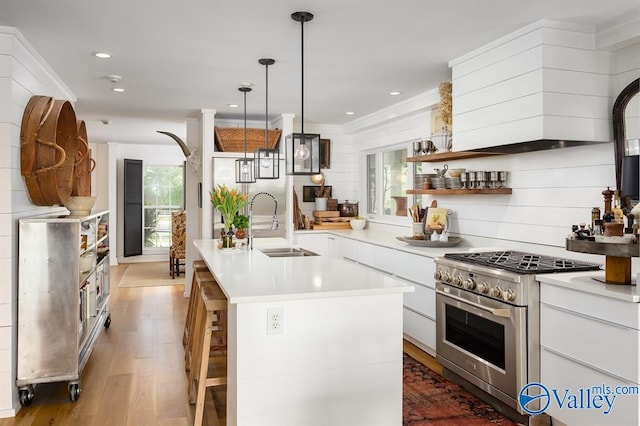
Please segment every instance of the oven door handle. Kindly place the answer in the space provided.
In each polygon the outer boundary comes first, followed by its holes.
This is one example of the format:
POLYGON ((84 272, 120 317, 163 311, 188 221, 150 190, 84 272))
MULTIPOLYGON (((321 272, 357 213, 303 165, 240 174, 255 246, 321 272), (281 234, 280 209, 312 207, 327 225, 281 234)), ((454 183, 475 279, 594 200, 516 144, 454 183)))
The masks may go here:
POLYGON ((510 318, 512 309, 508 308, 493 308, 487 307, 453 295, 439 289, 436 289, 436 293, 438 293, 444 296, 452 299, 472 306, 478 309, 482 310, 491 314, 498 317, 510 318))

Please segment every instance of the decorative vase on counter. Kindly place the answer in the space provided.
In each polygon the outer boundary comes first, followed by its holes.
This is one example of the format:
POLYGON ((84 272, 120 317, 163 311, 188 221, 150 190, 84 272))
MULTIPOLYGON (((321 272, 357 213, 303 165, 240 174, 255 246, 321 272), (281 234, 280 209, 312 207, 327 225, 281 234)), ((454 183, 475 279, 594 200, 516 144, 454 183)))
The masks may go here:
POLYGON ((327 201, 328 199, 324 197, 318 197, 316 198, 315 199, 315 210, 318 211, 326 211, 327 209, 327 201))
POLYGON ((432 135, 431 139, 434 145, 438 152, 450 152, 452 148, 452 133, 445 125, 440 131, 432 135))

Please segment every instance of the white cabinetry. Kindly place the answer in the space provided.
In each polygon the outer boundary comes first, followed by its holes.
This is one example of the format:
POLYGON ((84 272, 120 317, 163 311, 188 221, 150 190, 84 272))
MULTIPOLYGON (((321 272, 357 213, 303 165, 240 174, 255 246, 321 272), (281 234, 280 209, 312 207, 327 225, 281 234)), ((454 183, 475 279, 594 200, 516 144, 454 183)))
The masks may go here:
POLYGON ((324 233, 304 233, 300 234, 295 234, 295 240, 296 244, 319 255, 323 256, 327 256, 329 253, 328 234, 324 233))
POLYGON ((640 424, 640 403, 637 393, 629 395, 615 393, 622 392, 630 386, 634 388, 640 383, 640 308, 638 304, 573 290, 541 282, 541 383, 551 391, 552 395, 547 413, 568 425, 589 424, 640 424), (557 389, 560 397, 568 395, 562 407, 554 396, 553 389, 557 389), (613 402, 610 412, 605 415, 606 400, 601 400, 605 395, 613 402), (571 395, 577 396, 573 405, 571 395), (609 386, 609 395, 603 386, 609 386))
POLYGON ((404 293, 403 328, 405 338, 430 354, 435 355, 436 336, 435 297, 435 283, 434 279, 435 265, 434 259, 430 257, 411 253, 385 246, 351 238, 323 233, 298 233, 295 238, 296 244, 319 254, 358 263, 385 274, 391 275, 414 286, 415 292, 404 293))
POLYGON ((430 354, 435 355, 436 339, 435 304, 435 283, 434 279, 435 265, 433 258, 344 237, 339 237, 340 253, 343 259, 357 262, 384 273, 389 274, 414 286, 416 291, 404 294, 403 327, 405 338, 430 354))
POLYGON ((109 256, 108 211, 83 217, 63 216, 53 216, 19 219, 19 248, 18 351, 16 384, 19 388, 20 403, 26 406, 33 400, 35 384, 63 381, 68 381, 70 400, 75 401, 80 396, 79 378, 103 327, 110 327, 109 300, 109 256))

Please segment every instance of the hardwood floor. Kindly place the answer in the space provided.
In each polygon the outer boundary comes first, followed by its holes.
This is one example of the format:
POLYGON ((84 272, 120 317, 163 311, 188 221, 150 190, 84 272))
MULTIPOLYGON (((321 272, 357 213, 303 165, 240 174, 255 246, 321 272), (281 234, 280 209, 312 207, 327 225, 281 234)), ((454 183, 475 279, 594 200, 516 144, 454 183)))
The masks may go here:
MULTIPOLYGON (((73 404, 69 399, 66 383, 61 382, 38 385, 35 389, 35 398, 30 406, 22 408, 15 418, 0 419, 0 426, 27 425, 60 425, 105 426, 142 425, 179 426, 192 424, 192 409, 187 400, 187 382, 184 366, 184 355, 182 337, 188 299, 184 298, 184 285, 155 287, 121 288, 117 286, 128 265, 119 265, 111 268, 111 327, 103 332, 81 376, 81 394, 79 400, 73 404)), ((434 359, 406 341, 403 349, 417 360, 433 368, 439 368, 434 359)), ((205 424, 219 425, 212 399, 208 398, 205 408, 205 424)))
POLYGON ((47 425, 51 424, 72 425, 190 425, 187 398, 182 337, 187 301, 184 297, 184 285, 174 286, 127 288, 116 287, 128 265, 119 265, 111 268, 111 327, 103 332, 81 376, 81 394, 78 402, 72 403, 69 399, 66 383, 62 382, 38 385, 35 390, 35 398, 30 406, 22 408, 15 418, 0 420, 0 426, 11 425, 47 425))

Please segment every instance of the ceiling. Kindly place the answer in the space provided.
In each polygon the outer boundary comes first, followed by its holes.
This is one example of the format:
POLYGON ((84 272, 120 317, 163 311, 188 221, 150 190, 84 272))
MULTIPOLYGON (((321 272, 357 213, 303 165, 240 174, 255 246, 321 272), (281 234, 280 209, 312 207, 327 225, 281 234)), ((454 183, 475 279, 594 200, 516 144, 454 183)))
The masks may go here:
POLYGON ((447 62, 539 19, 553 19, 602 27, 638 8, 638 0, 526 0, 516 1, 494 0, 325 0, 321 1, 301 0, 193 0, 186 2, 175 0, 0 0, 0 25, 16 27, 77 97, 76 110, 78 116, 86 121, 91 142, 171 143, 166 136, 156 134, 155 129, 170 131, 185 137, 185 117, 197 117, 200 109, 216 109, 216 118, 243 118, 243 98, 237 87, 246 82, 254 83, 253 90, 247 96, 247 118, 263 121, 265 108, 265 67, 257 63, 260 58, 273 58, 277 62, 269 68, 269 111, 271 118, 282 112, 300 114, 301 107, 301 25, 289 16, 296 11, 310 11, 316 18, 304 25, 304 123, 343 124, 434 88, 451 77, 447 62), (122 93, 113 92, 109 74, 123 77, 117 85, 127 89, 122 93), (96 59, 91 53, 102 50, 113 54, 111 59, 96 59), (238 109, 229 108, 227 104, 240 104, 238 109), (393 90, 402 92, 397 96, 388 95, 393 90))

